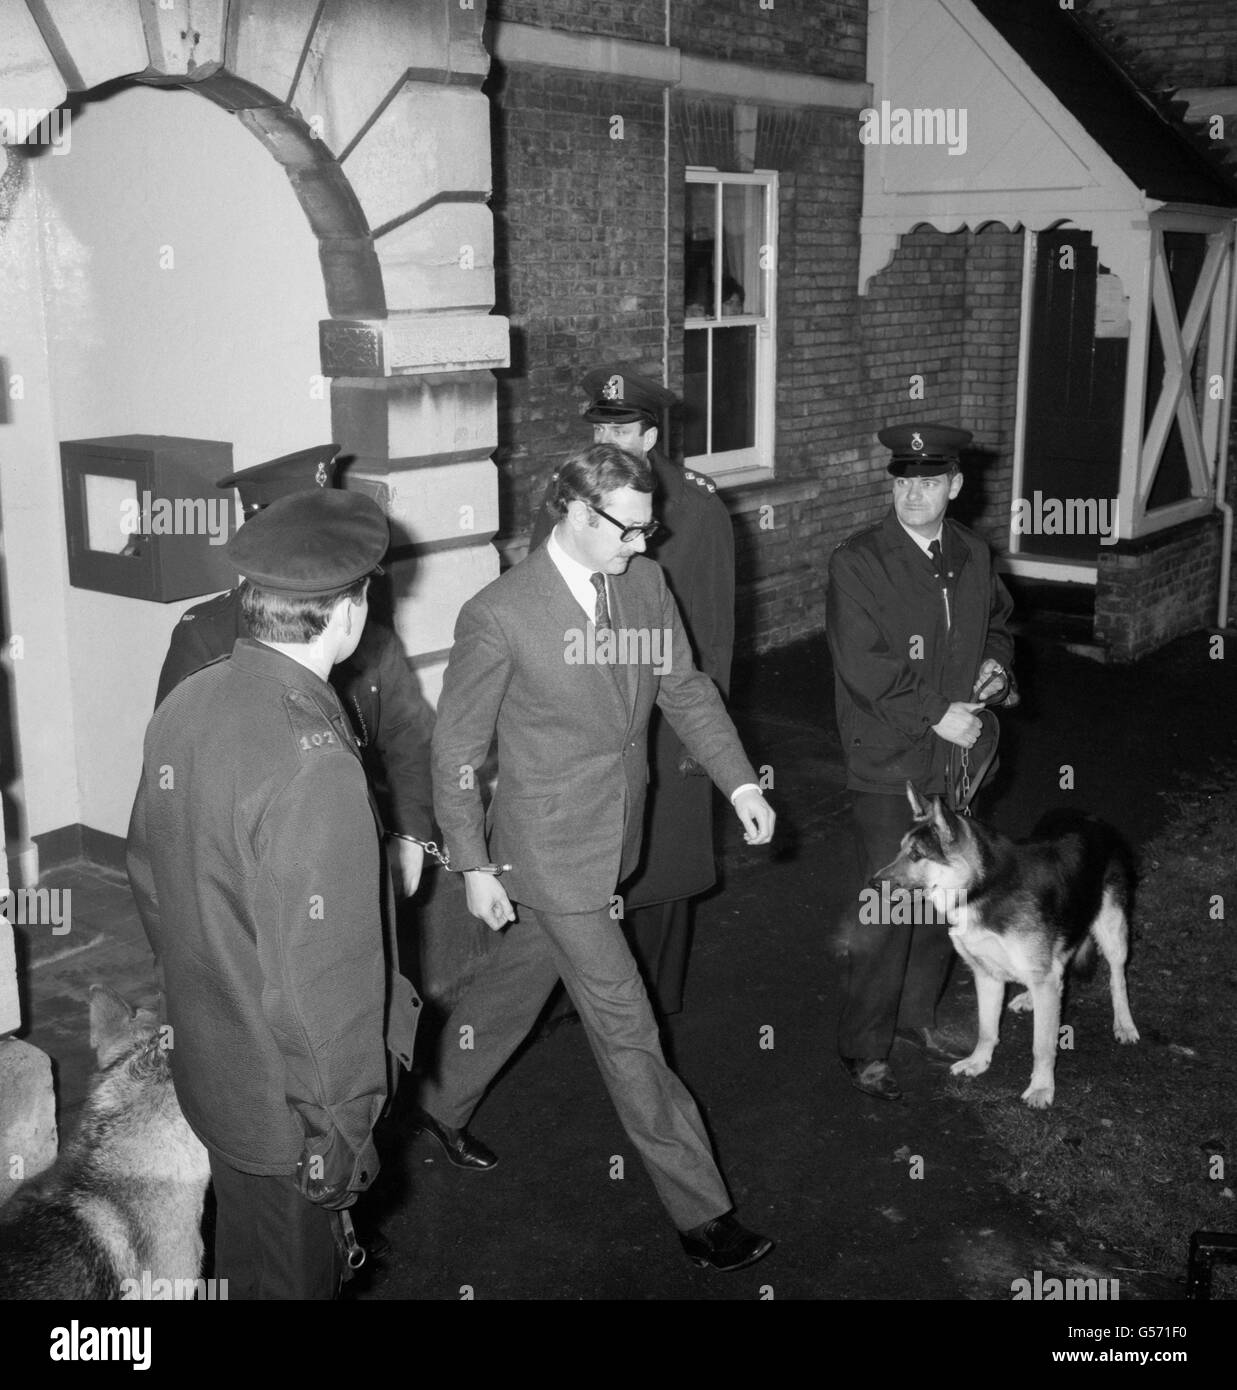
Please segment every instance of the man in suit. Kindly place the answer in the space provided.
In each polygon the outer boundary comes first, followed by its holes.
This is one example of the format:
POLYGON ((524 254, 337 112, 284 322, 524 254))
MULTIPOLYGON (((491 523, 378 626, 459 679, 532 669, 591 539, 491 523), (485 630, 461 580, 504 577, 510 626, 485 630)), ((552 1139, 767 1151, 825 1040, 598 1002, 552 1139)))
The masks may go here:
MULTIPOLYGON (((594 442, 614 444, 647 460, 655 480, 654 504, 661 527, 651 555, 661 566, 689 639, 697 669, 712 679, 725 698, 728 688, 734 638, 734 537, 729 515, 710 479, 670 462, 659 447, 659 420, 678 400, 672 392, 625 364, 611 363, 592 368, 580 382, 589 399, 582 418, 592 425, 594 442)), ((680 1012, 691 940, 691 899, 707 891, 717 881, 713 850, 713 788, 709 778, 655 707, 649 724, 650 782, 646 806, 644 854, 639 868, 623 886, 623 927, 657 1011, 663 1017, 680 1012)), ((530 550, 543 545, 555 523, 552 481, 530 535, 530 550)))
MULTIPOLYGON (((375 793, 388 838, 388 861, 398 889, 409 898, 418 890, 424 859, 424 845, 432 836, 430 750, 433 716, 417 685, 398 640, 388 626, 370 616, 356 650, 332 670, 329 678, 350 720, 357 745, 375 793)), ((186 676, 231 653, 238 638, 249 635, 241 614, 240 589, 234 589, 189 608, 174 629, 159 677, 156 708, 186 676)), ((298 451, 221 478, 215 486, 237 490, 247 522, 269 504, 285 496, 333 487, 339 445, 332 443, 298 451)))
MULTIPOLYGON (((974 753, 984 728, 979 713, 984 703, 1015 703, 1010 669, 1014 645, 1007 626, 1012 606, 984 541, 944 514, 963 486, 958 453, 972 439, 968 430, 927 423, 885 428, 877 436, 891 450, 892 506, 884 520, 849 537, 830 557, 826 629, 834 666, 837 719, 846 765, 861 888, 894 857, 913 817, 904 790, 909 778, 926 794, 947 794, 955 755, 974 753)), ((902 1091, 888 1058, 896 1038, 920 1050, 932 1061, 953 1061, 970 1053, 973 1040, 953 1036, 937 1026, 936 1011, 954 954, 946 929, 937 922, 872 921, 859 912, 848 924, 838 1045, 843 1067, 857 1089, 873 1097, 897 1101, 902 1091)))
POLYGON ((422 1090, 422 1125, 457 1166, 486 1170, 497 1160, 465 1127, 490 1082, 526 1035, 559 977, 573 1000, 618 1113, 693 1261, 726 1271, 761 1259, 773 1244, 738 1223, 694 1101, 666 1064, 641 976, 611 909, 617 888, 639 861, 647 771, 647 728, 654 702, 734 806, 751 845, 769 842, 775 822, 713 683, 694 668, 685 631, 658 566, 641 556, 652 522, 652 478, 644 461, 611 445, 595 445, 561 467, 555 491, 560 520, 546 544, 474 597, 460 611, 441 697, 433 748, 435 807, 454 869, 463 870, 469 911, 505 936, 481 967, 444 1026, 436 1074, 422 1090), (496 734, 498 780, 487 824, 476 774, 496 734), (474 1045, 460 1047, 463 1028, 474 1045))
POLYGON ((317 491, 284 498, 244 526, 227 551, 245 580, 240 601, 247 629, 230 656, 187 678, 159 705, 146 731, 142 776, 130 821, 127 864, 143 925, 164 973, 174 1087, 186 1118, 208 1149, 216 1198, 215 1271, 236 1299, 327 1299, 338 1290, 340 1216, 379 1171, 371 1134, 390 1089, 387 1053, 410 1066, 419 1000, 395 967, 393 941, 384 935, 379 826, 351 729, 327 676, 356 649, 367 618, 367 584, 389 542, 386 518, 372 499, 356 493, 317 491))

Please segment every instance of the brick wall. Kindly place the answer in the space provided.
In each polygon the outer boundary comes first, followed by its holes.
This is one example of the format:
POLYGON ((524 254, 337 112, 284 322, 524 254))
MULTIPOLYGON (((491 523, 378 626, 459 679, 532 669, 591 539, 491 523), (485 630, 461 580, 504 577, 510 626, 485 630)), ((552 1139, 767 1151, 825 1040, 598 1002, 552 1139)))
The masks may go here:
POLYGON ((1132 661, 1177 636, 1206 627, 1214 621, 1221 524, 1216 513, 1137 541, 1101 548, 1097 575, 1095 638, 1116 661, 1132 661))
POLYGON ((549 476, 566 455, 591 438, 577 415, 582 399, 574 385, 587 367, 608 357, 644 364, 659 376, 663 346, 664 182, 664 128, 662 94, 657 88, 517 68, 494 90, 493 114, 496 247, 496 311, 511 316, 512 368, 499 372, 499 466, 503 533, 508 536, 527 531, 549 476), (611 138, 612 116, 622 116, 622 139, 611 138))
POLYGON ((588 0, 587 4, 578 0, 488 0, 487 15, 491 20, 498 19, 567 31, 584 32, 597 36, 656 43, 664 43, 666 23, 666 0, 588 0))
POLYGON ((1174 87, 1224 86, 1237 84, 1237 6, 1226 0, 1098 0, 1090 12, 1104 12, 1114 23, 1117 33, 1139 51, 1174 87))
POLYGON ((866 68, 867 0, 671 0, 671 42, 685 51, 726 60, 741 61, 782 69, 863 80, 866 68))

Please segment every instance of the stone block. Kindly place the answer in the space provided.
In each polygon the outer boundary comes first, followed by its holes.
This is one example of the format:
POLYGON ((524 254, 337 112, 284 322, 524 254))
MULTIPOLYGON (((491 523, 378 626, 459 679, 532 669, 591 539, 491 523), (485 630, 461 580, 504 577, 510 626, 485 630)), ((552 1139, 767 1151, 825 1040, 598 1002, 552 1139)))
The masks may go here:
POLYGON ((29 0, 29 9, 37 16, 44 39, 71 90, 85 91, 116 77, 142 71, 148 65, 148 52, 140 14, 132 0, 29 0))
POLYGON ((50 1058, 38 1048, 17 1039, 0 1039, 0 1205, 7 1201, 17 1186, 51 1166, 57 1155, 57 1133, 54 1091, 50 1058))
POLYGON ((66 84, 48 47, 26 5, 20 0, 0 0, 0 33, 4 37, 0 49, 0 108, 15 111, 55 109, 65 100, 66 84))
POLYGON ((384 234, 374 242, 385 290, 385 303, 388 311, 431 310, 454 308, 491 308, 494 302, 493 217, 485 203, 440 203, 384 234))
POLYGON ((227 43, 227 65, 229 70, 284 102, 290 100, 294 81, 313 27, 320 0, 266 0, 266 3, 235 4, 229 16, 227 43))
POLYGON ((488 196, 491 186, 489 100, 479 91, 436 83, 410 82, 395 96, 342 161, 372 231, 422 209, 445 194, 471 193, 488 196))
POLYGON ((173 8, 164 8, 158 0, 138 0, 138 6, 145 35, 148 53, 147 73, 173 78, 202 79, 222 69, 224 58, 225 23, 229 0, 177 0, 173 8))
POLYGON ((452 6, 440 0, 326 0, 292 102, 310 120, 318 120, 328 145, 338 155, 344 154, 410 71, 445 75, 453 60, 450 16, 452 6))
POLYGON ((397 317, 378 320, 329 320, 320 322, 321 355, 324 373, 329 376, 378 377, 502 368, 509 365, 509 321, 503 316, 464 313, 397 317))
POLYGON ((391 522, 392 548, 467 545, 489 540, 498 529, 497 474, 489 458, 412 468, 374 469, 361 459, 347 469, 346 486, 367 485, 375 489, 375 494, 391 522))
POLYGON ((446 454, 492 454, 497 446, 496 380, 488 371, 456 376, 428 375, 386 380, 346 380, 333 382, 331 392, 333 438, 347 451, 372 460, 408 459, 446 454))
POLYGON ((391 575, 392 592, 395 597, 394 628, 408 655, 447 651, 452 644, 454 625, 460 607, 499 574, 498 553, 491 544, 482 543, 477 545, 430 551, 392 560, 384 566, 391 575))

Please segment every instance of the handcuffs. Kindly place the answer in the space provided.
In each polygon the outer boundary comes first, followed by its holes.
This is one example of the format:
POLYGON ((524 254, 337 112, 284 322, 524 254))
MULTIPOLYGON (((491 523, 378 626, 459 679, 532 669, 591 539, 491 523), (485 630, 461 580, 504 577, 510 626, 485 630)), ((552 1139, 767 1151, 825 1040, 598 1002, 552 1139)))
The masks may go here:
MULTIPOLYGON (((388 836, 417 844, 448 871, 453 871, 448 850, 444 848, 440 850, 435 841, 426 841, 400 832, 386 831, 388 836)), ((481 872, 498 876, 512 868, 511 864, 482 864, 459 872, 481 872)))

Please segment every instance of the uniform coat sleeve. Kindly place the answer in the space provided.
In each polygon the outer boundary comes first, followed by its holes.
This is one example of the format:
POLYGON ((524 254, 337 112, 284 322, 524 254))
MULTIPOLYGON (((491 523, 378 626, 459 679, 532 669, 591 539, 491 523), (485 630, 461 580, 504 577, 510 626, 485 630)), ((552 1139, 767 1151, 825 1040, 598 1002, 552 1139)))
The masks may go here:
POLYGON ((431 838, 433 829, 431 742, 434 724, 433 712, 425 699, 393 634, 381 643, 378 666, 382 695, 382 711, 375 743, 385 790, 384 819, 389 829, 424 840, 431 838))
POLYGON ((353 1155, 365 1153, 387 1091, 383 1033, 385 992, 379 849, 362 769, 351 753, 341 750, 308 753, 299 771, 272 800, 258 828, 255 849, 259 866, 257 944, 263 979, 262 1009, 284 1061, 286 1100, 302 1121, 307 1138, 341 1139, 353 1155))
POLYGON ((207 640, 209 633, 206 625, 195 621, 186 621, 182 618, 173 629, 168 648, 159 676, 155 706, 160 705, 166 697, 182 680, 231 650, 231 640, 221 652, 207 640))

